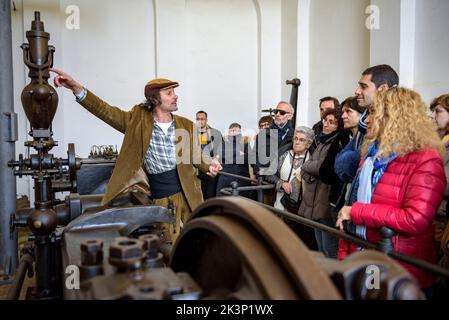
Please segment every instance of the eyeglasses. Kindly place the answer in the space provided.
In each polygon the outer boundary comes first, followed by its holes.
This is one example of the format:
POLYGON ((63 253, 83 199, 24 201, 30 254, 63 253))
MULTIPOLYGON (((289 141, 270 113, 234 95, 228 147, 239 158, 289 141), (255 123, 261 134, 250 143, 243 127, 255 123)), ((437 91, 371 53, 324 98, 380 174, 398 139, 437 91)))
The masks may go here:
POLYGON ((294 141, 298 141, 302 143, 306 143, 307 141, 307 139, 303 138, 296 138, 295 136, 294 141))
POLYGON ((330 120, 322 119, 322 123, 324 124, 328 123, 326 124, 333 125, 338 125, 338 122, 334 120, 330 120))
POLYGON ((290 114, 290 112, 278 109, 275 109, 274 111, 274 115, 275 114, 279 113, 282 117, 283 116, 286 114, 290 114))

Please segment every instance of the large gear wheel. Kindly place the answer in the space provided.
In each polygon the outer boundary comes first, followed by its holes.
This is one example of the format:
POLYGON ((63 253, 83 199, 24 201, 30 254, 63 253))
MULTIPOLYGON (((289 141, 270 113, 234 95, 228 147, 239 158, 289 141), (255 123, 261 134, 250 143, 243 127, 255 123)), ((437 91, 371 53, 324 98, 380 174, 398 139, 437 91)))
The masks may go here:
POLYGON ((170 261, 170 267, 176 272, 187 272, 201 286, 205 298, 218 299, 342 299, 340 294, 325 271, 311 254, 308 249, 279 217, 252 201, 239 197, 210 199, 195 210, 190 221, 186 225, 174 247, 170 261))

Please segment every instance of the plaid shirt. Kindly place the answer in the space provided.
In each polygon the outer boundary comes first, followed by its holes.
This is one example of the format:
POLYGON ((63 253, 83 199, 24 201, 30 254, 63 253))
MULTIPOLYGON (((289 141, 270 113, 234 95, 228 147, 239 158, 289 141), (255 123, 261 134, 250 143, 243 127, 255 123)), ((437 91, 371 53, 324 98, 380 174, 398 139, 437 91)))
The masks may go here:
POLYGON ((176 161, 175 134, 175 122, 173 121, 169 127, 166 135, 160 127, 154 122, 152 137, 144 160, 144 164, 148 174, 157 174, 169 171, 175 169, 177 164, 176 161))

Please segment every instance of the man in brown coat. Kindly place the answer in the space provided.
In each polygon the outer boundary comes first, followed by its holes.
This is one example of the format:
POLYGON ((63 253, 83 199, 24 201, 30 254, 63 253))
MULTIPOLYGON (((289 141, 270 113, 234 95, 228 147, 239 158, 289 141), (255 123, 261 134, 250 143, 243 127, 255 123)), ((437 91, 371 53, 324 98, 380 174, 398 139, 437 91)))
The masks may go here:
POLYGON ((102 200, 101 205, 107 205, 116 197, 131 190, 139 190, 152 195, 154 205, 167 206, 172 201, 176 208, 176 223, 174 228, 169 228, 173 241, 175 241, 183 224, 187 222, 191 212, 203 202, 200 183, 196 176, 196 168, 211 175, 215 176, 222 167, 216 159, 211 159, 205 155, 193 140, 193 134, 194 126, 192 121, 172 113, 177 110, 177 96, 173 90, 179 83, 164 79, 154 79, 147 83, 144 90, 146 102, 135 106, 130 111, 126 112, 105 102, 84 87, 69 75, 57 69, 50 69, 57 74, 54 80, 55 87, 62 86, 71 90, 80 104, 90 112, 124 134, 124 140, 113 172, 102 200))

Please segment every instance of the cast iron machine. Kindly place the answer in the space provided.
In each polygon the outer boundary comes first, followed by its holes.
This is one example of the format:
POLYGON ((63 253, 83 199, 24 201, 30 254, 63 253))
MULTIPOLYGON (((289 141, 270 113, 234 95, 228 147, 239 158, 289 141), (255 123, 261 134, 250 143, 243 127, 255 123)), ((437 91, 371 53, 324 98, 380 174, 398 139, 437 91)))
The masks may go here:
MULTIPOLYGON (((57 224, 57 216, 53 208, 54 204, 52 181, 59 181, 68 175, 70 179, 65 181, 76 181, 73 177, 80 165, 79 159, 75 159, 74 144, 69 145, 68 159, 58 159, 48 152, 58 143, 52 139, 52 121, 56 112, 58 103, 58 96, 55 90, 48 82, 50 75, 49 69, 53 64, 54 47, 48 44, 50 37, 49 33, 45 32, 43 23, 40 19, 40 13, 35 11, 35 19, 32 23, 31 28, 26 34, 28 42, 22 45, 24 62, 29 69, 29 75, 31 82, 22 90, 21 99, 31 129, 29 133, 33 140, 25 142, 25 147, 32 148, 37 152, 24 159, 21 154, 18 161, 11 161, 7 164, 15 169, 13 174, 20 177, 26 175, 32 176, 34 181, 35 197, 34 208, 28 211, 26 223, 34 235, 36 268, 36 287, 32 295, 41 298, 53 297, 59 293, 55 291, 58 272, 56 263, 57 257, 55 248, 57 244, 55 232, 57 224)), ((76 190, 76 184, 68 182, 64 187, 60 186, 58 191, 68 190, 76 190)), ((13 219, 12 228, 14 228, 13 219)))

